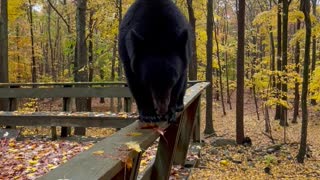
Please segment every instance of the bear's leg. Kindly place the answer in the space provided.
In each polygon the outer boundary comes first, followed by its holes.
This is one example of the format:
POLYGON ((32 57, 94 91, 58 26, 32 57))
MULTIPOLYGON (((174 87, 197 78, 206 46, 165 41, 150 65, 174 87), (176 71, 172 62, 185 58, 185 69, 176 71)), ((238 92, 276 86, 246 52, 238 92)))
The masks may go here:
POLYGON ((142 84, 137 80, 136 76, 131 70, 130 64, 130 60, 129 60, 124 57, 128 57, 125 54, 123 59, 128 61, 124 61, 123 63, 129 88, 136 102, 139 114, 139 117, 140 121, 147 122, 157 122, 160 120, 155 111, 155 110, 150 92, 147 92, 146 88, 144 88, 142 84))
POLYGON ((137 106, 138 106, 139 114, 140 118, 139 116, 140 121, 147 122, 159 122, 160 120, 160 118, 156 113, 152 100, 151 95, 147 95, 149 94, 145 92, 145 93, 140 95, 144 96, 141 98, 137 98, 140 100, 136 100, 137 106))
POLYGON ((184 107, 184 98, 187 86, 187 80, 186 76, 183 76, 181 81, 182 81, 179 87, 179 90, 177 96, 178 98, 176 106, 176 111, 179 112, 183 111, 184 107))
POLYGON ((172 91, 168 112, 166 115, 165 119, 170 123, 175 123, 176 121, 176 112, 178 112, 182 111, 184 107, 183 100, 184 95, 187 82, 186 83, 186 79, 183 75, 174 87, 172 91))
POLYGON ((176 121, 176 112, 171 110, 170 108, 165 118, 168 122, 169 123, 175 123, 176 121))
POLYGON ((145 90, 142 85, 136 82, 134 83, 129 83, 129 86, 132 94, 136 102, 139 114, 139 117, 140 121, 147 122, 156 122, 160 121, 160 120, 156 113, 153 103, 151 94, 145 90))

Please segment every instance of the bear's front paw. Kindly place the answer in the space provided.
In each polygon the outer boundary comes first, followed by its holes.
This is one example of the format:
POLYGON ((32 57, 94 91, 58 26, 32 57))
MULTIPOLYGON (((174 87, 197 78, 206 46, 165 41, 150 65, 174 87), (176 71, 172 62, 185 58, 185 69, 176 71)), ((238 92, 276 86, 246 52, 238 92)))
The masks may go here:
POLYGON ((183 104, 181 105, 177 105, 176 110, 176 112, 180 112, 184 110, 184 105, 183 104))
POLYGON ((161 119, 157 116, 148 116, 140 115, 139 117, 140 121, 148 123, 153 123, 161 121, 159 120, 161 119))
POLYGON ((165 119, 169 122, 167 123, 175 123, 176 121, 176 113, 174 112, 169 112, 169 113, 165 115, 165 119))

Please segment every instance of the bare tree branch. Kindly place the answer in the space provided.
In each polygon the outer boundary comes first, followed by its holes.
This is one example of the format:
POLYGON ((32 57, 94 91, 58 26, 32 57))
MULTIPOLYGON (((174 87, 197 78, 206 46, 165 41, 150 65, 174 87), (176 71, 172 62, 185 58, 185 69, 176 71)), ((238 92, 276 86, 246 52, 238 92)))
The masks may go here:
POLYGON ((60 17, 66 25, 67 27, 68 33, 72 32, 71 31, 70 25, 68 24, 66 20, 62 15, 54 6, 51 2, 50 0, 47 0, 49 4, 60 17))

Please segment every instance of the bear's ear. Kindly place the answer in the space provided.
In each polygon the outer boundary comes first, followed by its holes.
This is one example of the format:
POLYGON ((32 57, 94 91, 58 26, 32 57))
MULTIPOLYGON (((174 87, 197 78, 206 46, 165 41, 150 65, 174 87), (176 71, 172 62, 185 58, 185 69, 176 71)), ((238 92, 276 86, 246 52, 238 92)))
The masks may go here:
POLYGON ((126 46, 129 58, 130 58, 130 63, 131 69, 134 73, 135 70, 134 65, 135 67, 137 52, 139 48, 140 44, 144 39, 141 35, 140 35, 133 29, 132 31, 131 29, 127 36, 126 41, 126 46))

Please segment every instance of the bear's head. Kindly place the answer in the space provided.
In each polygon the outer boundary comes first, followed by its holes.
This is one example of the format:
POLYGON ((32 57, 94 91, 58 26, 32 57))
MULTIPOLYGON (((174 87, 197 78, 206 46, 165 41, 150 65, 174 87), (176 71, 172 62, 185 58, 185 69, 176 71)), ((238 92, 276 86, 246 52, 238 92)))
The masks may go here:
POLYGON ((167 46, 163 46, 161 40, 157 39, 146 39, 135 31, 131 30, 127 37, 126 45, 129 57, 130 57, 130 64, 131 70, 136 76, 141 83, 147 90, 151 94, 154 106, 155 109, 158 115, 163 116, 168 112, 169 105, 173 98, 178 98, 170 96, 172 91, 173 91, 176 84, 186 70, 188 62, 186 58, 186 45, 188 37, 188 31, 185 30, 178 34, 176 38, 171 41, 167 46), (158 40, 159 44, 155 44, 158 40))
POLYGON ((153 101, 154 107, 158 115, 163 116, 168 112, 168 108, 171 101, 173 97, 171 95, 172 91, 173 91, 176 84, 181 76, 179 69, 181 69, 181 65, 178 65, 181 60, 178 56, 172 56, 160 57, 151 57, 147 58, 145 62, 141 64, 137 70, 138 70, 140 76, 139 77, 143 85, 150 93, 153 101), (176 66, 173 64, 177 64, 176 66))

